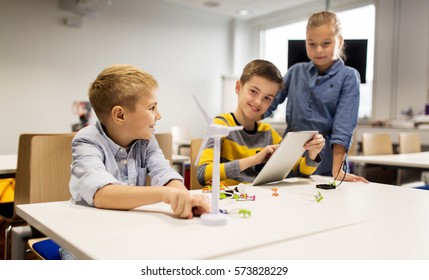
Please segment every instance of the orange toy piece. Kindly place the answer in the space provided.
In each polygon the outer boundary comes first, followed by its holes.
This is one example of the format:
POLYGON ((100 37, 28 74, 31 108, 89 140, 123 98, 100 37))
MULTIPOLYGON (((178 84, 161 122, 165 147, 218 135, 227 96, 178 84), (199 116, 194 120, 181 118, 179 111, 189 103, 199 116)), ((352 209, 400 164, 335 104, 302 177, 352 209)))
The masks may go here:
POLYGON ((278 189, 277 188, 273 188, 271 189, 273 192, 272 196, 279 196, 278 192, 277 194, 278 189))

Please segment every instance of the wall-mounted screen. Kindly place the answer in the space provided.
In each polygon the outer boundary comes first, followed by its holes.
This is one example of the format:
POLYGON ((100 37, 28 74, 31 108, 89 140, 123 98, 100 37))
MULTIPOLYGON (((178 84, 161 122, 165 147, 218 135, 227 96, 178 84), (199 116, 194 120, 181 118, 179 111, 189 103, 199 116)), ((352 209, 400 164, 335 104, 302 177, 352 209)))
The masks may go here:
MULTIPOLYGON (((367 48, 368 40, 366 39, 344 39, 345 47, 346 58, 345 64, 356 69, 359 73, 361 78, 361 83, 366 83, 367 52, 367 48)), ((288 45, 288 68, 294 64, 298 62, 308 62, 309 60, 306 53, 305 44, 305 40, 289 40, 288 45)))

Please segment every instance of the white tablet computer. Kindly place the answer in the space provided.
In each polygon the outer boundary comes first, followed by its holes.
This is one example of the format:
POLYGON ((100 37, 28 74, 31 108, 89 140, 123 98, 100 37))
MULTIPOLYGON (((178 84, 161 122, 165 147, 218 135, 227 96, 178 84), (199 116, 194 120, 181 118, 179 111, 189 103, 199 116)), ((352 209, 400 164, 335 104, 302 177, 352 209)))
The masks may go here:
POLYGON ((312 138, 319 131, 299 131, 295 132, 291 132, 287 133, 280 143, 275 152, 271 156, 253 182, 252 185, 260 185, 280 181, 284 179, 290 172, 298 160, 303 154, 305 151, 304 144, 312 138))

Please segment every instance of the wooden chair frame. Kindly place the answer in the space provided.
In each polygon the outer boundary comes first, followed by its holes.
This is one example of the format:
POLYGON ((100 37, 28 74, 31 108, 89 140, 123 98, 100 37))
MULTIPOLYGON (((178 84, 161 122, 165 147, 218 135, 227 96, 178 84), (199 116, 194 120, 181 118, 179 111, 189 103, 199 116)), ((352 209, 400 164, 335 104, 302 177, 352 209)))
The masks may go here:
POLYGON ((45 202, 66 200, 70 199, 69 185, 70 175, 70 167, 72 159, 71 143, 75 133, 68 134, 22 134, 19 139, 18 156, 13 213, 12 217, 6 217, 5 243, 4 258, 9 259, 9 238, 11 230, 13 226, 24 222, 16 213, 16 205, 23 204, 45 202))
POLYGON ((192 190, 197 189, 201 189, 203 186, 200 185, 198 181, 197 174, 198 167, 196 165, 195 167, 195 162, 202 143, 203 138, 195 138, 191 140, 191 153, 190 158, 191 156, 190 167, 190 189, 192 190))

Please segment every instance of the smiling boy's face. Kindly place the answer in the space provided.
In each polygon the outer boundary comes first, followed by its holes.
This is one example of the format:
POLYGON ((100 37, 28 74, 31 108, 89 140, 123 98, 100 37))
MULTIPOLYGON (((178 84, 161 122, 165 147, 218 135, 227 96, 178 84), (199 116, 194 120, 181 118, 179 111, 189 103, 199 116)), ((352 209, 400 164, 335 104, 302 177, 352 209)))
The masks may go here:
POLYGON ((134 112, 125 108, 124 116, 125 118, 124 128, 123 132, 129 137, 131 141, 141 139, 151 139, 155 131, 155 127, 156 123, 161 117, 161 116, 158 110, 158 106, 156 92, 155 90, 152 90, 141 95, 141 96, 135 104, 134 112))
POLYGON ((241 82, 237 80, 236 87, 236 92, 238 96, 238 103, 236 113, 243 124, 249 122, 253 124, 255 121, 259 121, 262 114, 263 114, 267 111, 273 100, 280 88, 278 84, 264 77, 255 75, 248 80, 245 84, 241 84, 241 82))

